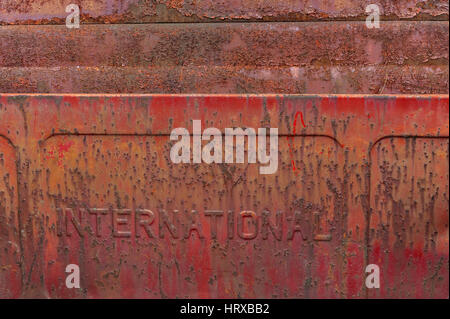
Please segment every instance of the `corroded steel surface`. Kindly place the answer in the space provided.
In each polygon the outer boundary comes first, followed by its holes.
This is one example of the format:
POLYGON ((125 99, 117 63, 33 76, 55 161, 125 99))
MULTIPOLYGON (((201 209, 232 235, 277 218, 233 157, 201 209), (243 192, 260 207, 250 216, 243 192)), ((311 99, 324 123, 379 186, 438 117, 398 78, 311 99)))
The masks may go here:
MULTIPOLYGON (((171 22, 225 21, 235 20, 240 21, 311 21, 339 19, 344 20, 364 20, 366 16, 365 9, 367 5, 375 3, 382 8, 383 19, 448 19, 448 1, 444 0, 344 0, 337 1, 333 0, 320 1, 316 0, 222 0, 123 0, 116 1, 108 0, 74 0, 69 3, 79 4, 82 14, 82 21, 86 23, 116 23, 171 22)), ((58 0, 3 0, 0 4, 0 24, 29 24, 64 23, 66 2, 58 0)))
POLYGON ((383 22, 380 29, 368 29, 363 21, 351 22, 289 23, 219 23, 116 25, 85 25, 78 29, 68 29, 64 26, 4 26, 0 28, 0 92, 77 93, 251 93, 343 93, 348 94, 357 93, 390 94, 413 93, 417 94, 436 93, 447 94, 449 89, 448 74, 448 21, 419 21, 383 22))
POLYGON ((393 65, 448 65, 449 45, 448 21, 418 22, 386 22, 378 29, 368 29, 364 22, 282 23, 175 24, 117 25, 89 25, 73 31, 63 26, 8 26, 0 28, 1 44, 0 65, 4 67, 25 67, 88 66, 96 67, 105 66, 195 66, 203 65, 214 66, 295 66, 318 65, 350 66, 393 65))
POLYGON ((264 96, 78 95, 0 95, 0 297, 7 297, 168 297, 367 298, 385 297, 408 298, 448 298, 449 280, 448 238, 449 162, 449 96, 320 96, 268 95, 264 96), (215 127, 223 131, 227 127, 277 127, 279 131, 279 163, 274 175, 259 175, 257 164, 173 164, 168 156, 173 143, 169 138, 172 129, 183 126, 191 132, 194 119, 201 120, 202 128, 215 127), (82 289, 73 291, 65 287, 65 266, 71 262, 81 266, 82 289), (365 289, 365 265, 378 264, 381 270, 381 288, 374 291, 365 289))
POLYGON ((40 67, 0 67, 0 84, 1 92, 28 93, 111 93, 162 93, 243 94, 247 93, 260 94, 275 92, 282 94, 326 94, 332 92, 338 94, 358 94, 362 93, 381 94, 426 94, 449 93, 449 65, 415 66, 385 66, 381 65, 361 67, 348 66, 252 67, 206 66, 164 67, 113 67, 107 66, 97 67, 81 66, 44 68, 40 67))

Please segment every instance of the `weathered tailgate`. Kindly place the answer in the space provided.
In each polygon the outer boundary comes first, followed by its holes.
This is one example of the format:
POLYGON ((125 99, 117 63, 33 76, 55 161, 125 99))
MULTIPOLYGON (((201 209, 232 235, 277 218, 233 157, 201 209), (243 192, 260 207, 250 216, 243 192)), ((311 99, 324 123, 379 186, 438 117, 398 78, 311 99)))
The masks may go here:
POLYGON ((368 297, 423 298, 448 298, 449 104, 448 95, 414 96, 192 95, 6 95, 0 97, 0 297, 35 296, 65 297, 196 298, 364 298, 368 297), (279 131, 279 169, 274 175, 259 175, 258 164, 173 164, 170 159, 170 131, 178 126, 192 130, 193 119, 201 120, 204 127, 277 127, 279 131), (365 266, 376 263, 381 269, 381 288, 374 292, 365 288, 365 266), (82 289, 74 291, 65 287, 65 267, 69 264, 80 265, 82 289), (135 218, 142 213, 153 214, 152 238, 135 218), (175 217, 180 222, 171 233, 164 222, 175 217), (279 235, 266 224, 276 225, 277 217, 283 221, 279 235), (129 220, 119 227, 111 222, 119 215, 129 220), (210 210, 223 211, 222 217, 213 218, 204 214, 210 210), (247 223, 251 218, 241 216, 255 212, 257 225, 247 223), (185 232, 196 221, 198 231, 185 232), (102 226, 96 229, 99 218, 102 226))

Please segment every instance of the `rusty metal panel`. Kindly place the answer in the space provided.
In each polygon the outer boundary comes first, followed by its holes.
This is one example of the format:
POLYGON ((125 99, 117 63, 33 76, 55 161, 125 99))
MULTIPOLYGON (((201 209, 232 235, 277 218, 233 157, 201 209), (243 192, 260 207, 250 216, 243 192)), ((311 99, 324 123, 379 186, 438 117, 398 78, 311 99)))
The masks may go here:
POLYGON ((0 60, 1 66, 6 67, 105 66, 184 66, 188 65, 229 66, 263 66, 348 65, 367 66, 383 64, 388 65, 448 65, 448 21, 400 22, 384 22, 379 29, 369 29, 364 22, 353 22, 292 23, 155 24, 133 25, 88 25, 76 30, 67 29, 66 26, 5 26, 0 29, 1 43, 0 60), (407 46, 399 38, 408 41, 407 46))
MULTIPOLYGON (((240 0, 230 1, 196 0, 123 0, 116 1, 104 0, 75 0, 71 2, 79 5, 82 13, 81 17, 83 23, 127 23, 160 22, 188 22, 233 21, 310 21, 333 20, 365 20, 366 15, 365 10, 367 5, 375 3, 382 8, 383 19, 448 19, 448 1, 442 0, 380 0, 376 1, 368 0, 319 1, 311 0, 240 0)), ((47 24, 64 23, 66 16, 65 10, 67 3, 57 0, 34 1, 30 0, 5 0, 0 3, 0 24, 47 24)))
MULTIPOLYGON (((0 134, 0 235, 0 299, 9 298, 16 298, 20 296, 21 292, 21 271, 19 267, 20 263, 20 255, 21 251, 19 243, 18 207, 17 194, 17 187, 16 152, 9 140, 0 134)), ((0 121, 4 120, 3 116, 0 121)))
POLYGON ((409 66, 386 66, 380 65, 363 67, 349 66, 319 66, 251 67, 209 66, 205 65, 193 67, 115 67, 105 66, 97 67, 81 66, 45 68, 41 67, 0 67, 0 87, 4 93, 94 93, 98 94, 139 93, 244 94, 248 93, 259 94, 276 92, 280 94, 327 94, 331 92, 342 94, 380 94, 430 94, 447 93, 449 89, 449 65, 409 66))
POLYGON ((185 298, 370 298, 384 297, 407 298, 448 298, 448 207, 449 101, 447 95, 415 96, 200 95, 11 95, 0 95, 0 203, 1 223, 0 287, 7 287, 2 296, 78 297, 185 298), (174 164, 169 156, 174 143, 169 137, 173 129, 181 127, 193 133, 193 120, 200 120, 202 130, 213 126, 223 133, 226 128, 278 128, 278 163, 276 172, 262 176, 259 164, 246 161, 242 164, 196 163, 174 164), (376 292, 366 289, 364 268, 369 264, 379 264, 383 287, 376 292), (82 290, 68 290, 64 283, 66 265, 72 263, 81 266, 82 290))
POLYGON ((350 22, 294 23, 219 23, 116 25, 87 25, 75 30, 60 26, 5 26, 0 28, 0 87, 2 92, 47 93, 199 93, 207 94, 226 93, 288 93, 293 94, 346 93, 398 94, 403 93, 448 93, 449 86, 448 77, 448 21, 423 21, 383 22, 380 29, 368 29, 363 21, 350 22))
POLYGON ((381 264, 384 268, 398 270, 386 274, 386 285, 378 294, 385 298, 394 298, 399 295, 403 297, 425 298, 448 293, 448 284, 436 286, 425 279, 429 270, 433 268, 434 276, 443 282, 449 267, 441 254, 448 253, 448 244, 444 244, 449 239, 448 226, 449 190, 448 181, 449 177, 448 138, 424 137, 387 137, 380 140, 372 147, 371 192, 371 239, 372 252, 371 259, 381 264), (440 252, 436 256, 433 251, 440 252))

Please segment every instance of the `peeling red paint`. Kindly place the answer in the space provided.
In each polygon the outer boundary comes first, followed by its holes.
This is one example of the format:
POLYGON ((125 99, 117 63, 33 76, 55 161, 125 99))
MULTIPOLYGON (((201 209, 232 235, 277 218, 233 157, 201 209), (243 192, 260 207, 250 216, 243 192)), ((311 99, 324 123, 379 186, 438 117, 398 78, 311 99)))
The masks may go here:
POLYGON ((117 298, 394 298, 448 298, 448 96, 341 96, 267 95, 263 96, 141 95, 0 95, 0 224, 1 236, 0 275, 0 297, 117 298), (252 165, 174 165, 167 156, 170 148, 169 134, 174 127, 191 128, 191 119, 200 119, 205 127, 279 127, 279 168, 275 174, 262 177, 252 165), (81 291, 64 288, 65 266, 70 263, 78 264, 83 274, 81 291), (371 291, 365 287, 365 266, 374 263, 380 266, 381 289, 371 291), (215 232, 212 217, 204 214, 211 209, 220 210, 215 232), (293 133, 296 114, 308 124, 293 133), (243 226, 246 232, 257 232, 254 239, 242 238, 243 226), (112 223, 119 214, 127 221, 123 224, 112 223), (254 212, 256 218, 242 217, 241 212, 254 212), (176 229, 166 226, 163 212, 176 229), (102 221, 97 230, 96 217, 102 221), (152 238, 144 226, 148 223, 152 238))

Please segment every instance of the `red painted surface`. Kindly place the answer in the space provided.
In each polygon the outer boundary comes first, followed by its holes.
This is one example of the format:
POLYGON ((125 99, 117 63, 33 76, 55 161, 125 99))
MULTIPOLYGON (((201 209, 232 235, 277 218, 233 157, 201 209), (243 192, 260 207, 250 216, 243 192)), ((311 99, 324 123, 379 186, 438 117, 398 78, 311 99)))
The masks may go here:
POLYGON ((135 298, 374 298, 448 298, 448 174, 449 101, 447 95, 417 96, 332 96, 268 95, 258 96, 144 95, 0 95, 0 297, 135 298), (202 120, 202 128, 215 127, 223 132, 226 127, 277 127, 279 132, 279 160, 277 173, 271 175, 259 175, 258 164, 173 164, 168 156, 173 142, 168 138, 173 128, 184 127, 191 132, 194 119, 202 120), (82 290, 70 290, 65 287, 65 266, 71 262, 80 266, 82 290), (365 288, 365 266, 373 263, 381 267, 381 287, 377 291, 365 288), (221 210, 223 215, 214 218, 207 210, 221 210), (176 222, 176 229, 168 227, 165 221, 176 222))

